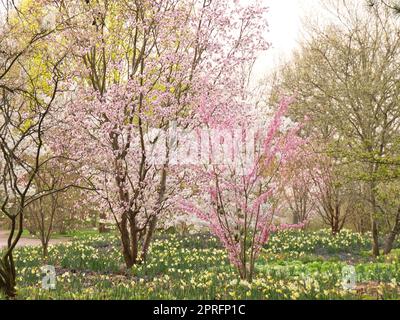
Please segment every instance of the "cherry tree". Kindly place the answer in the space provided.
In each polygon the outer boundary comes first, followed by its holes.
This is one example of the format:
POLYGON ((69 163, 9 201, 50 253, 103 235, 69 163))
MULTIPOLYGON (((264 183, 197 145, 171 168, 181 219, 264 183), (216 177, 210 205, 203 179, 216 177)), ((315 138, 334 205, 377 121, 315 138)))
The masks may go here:
POLYGON ((318 215, 320 216, 325 224, 330 227, 333 235, 335 236, 342 230, 357 202, 354 196, 354 186, 351 185, 343 174, 343 164, 339 161, 322 154, 316 156, 316 161, 311 174, 314 186, 314 197, 316 201, 316 207, 318 215))
POLYGON ((308 141, 295 156, 295 159, 292 159, 291 163, 283 168, 282 174, 285 178, 282 181, 281 191, 284 199, 286 208, 291 213, 293 224, 301 224, 305 227, 307 226, 317 211, 318 203, 317 199, 318 195, 317 189, 314 178, 315 176, 314 171, 315 169, 317 156, 315 152, 309 148, 310 142, 308 141))
POLYGON ((250 116, 243 117, 238 115, 236 124, 232 126, 223 122, 216 121, 206 116, 204 120, 208 128, 219 128, 215 131, 210 131, 210 142, 202 152, 206 152, 208 160, 200 165, 190 167, 197 179, 191 179, 193 193, 192 198, 197 201, 182 201, 183 210, 207 222, 212 233, 218 237, 228 252, 230 260, 237 268, 242 279, 252 281, 254 274, 254 266, 263 246, 267 241, 272 233, 282 228, 295 227, 285 224, 280 224, 275 220, 281 213, 283 203, 279 192, 283 170, 290 162, 299 147, 304 142, 298 136, 299 126, 287 127, 284 122, 284 116, 290 101, 284 98, 271 122, 267 125, 256 126, 253 132, 248 129, 255 125, 255 119, 250 116), (234 135, 230 142, 226 141, 232 131, 239 129, 240 134, 234 135), (223 123, 223 128, 218 124, 223 123))
POLYGON ((171 138, 173 128, 192 126, 202 99, 206 96, 216 102, 208 112, 216 115, 227 111, 228 102, 233 103, 242 84, 237 79, 243 63, 254 60, 259 51, 268 48, 263 36, 265 9, 256 1, 252 4, 231 3, 217 0, 142 0, 117 2, 101 1, 87 3, 72 1, 60 9, 61 14, 69 18, 76 16, 69 37, 74 44, 76 77, 71 79, 71 87, 74 91, 64 113, 60 117, 59 134, 67 138, 54 144, 54 149, 61 153, 67 152, 82 163, 81 175, 89 179, 96 189, 95 198, 103 212, 109 213, 115 222, 120 233, 124 260, 128 268, 145 260, 160 215, 175 202, 182 177, 174 174, 170 164, 171 152, 177 141, 171 138))

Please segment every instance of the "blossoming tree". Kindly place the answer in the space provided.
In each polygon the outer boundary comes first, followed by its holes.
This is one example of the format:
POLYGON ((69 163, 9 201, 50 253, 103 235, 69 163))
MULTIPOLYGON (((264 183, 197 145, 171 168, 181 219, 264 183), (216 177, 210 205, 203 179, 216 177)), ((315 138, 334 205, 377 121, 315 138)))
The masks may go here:
POLYGON ((292 160, 290 164, 284 167, 282 171, 283 176, 281 190, 284 197, 285 205, 287 209, 292 215, 292 224, 301 224, 306 227, 318 210, 318 197, 319 199, 318 189, 316 185, 315 174, 317 159, 317 155, 310 147, 310 140, 307 140, 307 144, 302 147, 292 160))
MULTIPOLYGON (((196 179, 192 179, 193 196, 196 201, 183 201, 182 206, 183 210, 200 218, 208 223, 212 233, 219 238, 228 252, 230 260, 237 268, 242 279, 252 281, 254 274, 254 267, 263 245, 267 242, 271 234, 278 229, 290 227, 286 224, 277 224, 276 218, 280 213, 282 206, 280 195, 281 174, 284 167, 289 164, 303 140, 297 136, 299 127, 285 128, 283 119, 290 100, 285 99, 281 103, 279 108, 269 125, 257 127, 253 132, 248 129, 256 122, 249 116, 246 120, 239 120, 241 134, 236 136, 231 142, 226 142, 227 132, 237 129, 236 125, 213 131, 210 137, 211 142, 206 150, 209 160, 200 166, 194 166, 189 169, 194 171, 196 179)), ((206 117, 205 121, 208 126, 210 119, 206 117)), ((218 121, 212 124, 218 126, 218 121)))
POLYGON ((168 133, 175 122, 180 128, 191 124, 202 96, 206 95, 222 106, 240 87, 236 75, 245 61, 253 61, 260 50, 264 50, 267 46, 263 38, 264 16, 265 10, 257 1, 253 4, 230 3, 217 0, 142 0, 137 1, 100 1, 85 3, 81 1, 71 1, 60 9, 61 14, 69 18, 75 16, 69 39, 75 44, 74 51, 79 59, 75 62, 76 76, 71 79, 71 87, 74 91, 64 113, 60 118, 59 134, 67 138, 55 143, 54 148, 60 152, 68 152, 83 163, 81 175, 89 179, 96 189, 95 197, 102 211, 110 214, 120 232, 123 254, 127 268, 145 260, 160 215, 174 202, 173 197, 177 195, 180 178, 170 174, 171 138, 162 139, 161 132, 168 133))

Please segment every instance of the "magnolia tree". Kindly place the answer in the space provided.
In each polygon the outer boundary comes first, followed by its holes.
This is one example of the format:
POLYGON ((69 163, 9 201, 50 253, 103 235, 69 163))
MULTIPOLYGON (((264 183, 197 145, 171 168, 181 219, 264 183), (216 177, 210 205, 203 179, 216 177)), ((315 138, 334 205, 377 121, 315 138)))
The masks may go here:
POLYGON ((252 62, 260 50, 266 49, 267 45, 262 36, 266 24, 263 18, 266 10, 258 4, 241 4, 240 0, 233 3, 217 0, 141 0, 137 1, 98 1, 94 2, 72 1, 60 9, 60 15, 68 18, 75 17, 68 39, 74 43, 73 51, 78 59, 72 64, 76 70, 70 84, 74 92, 59 120, 58 135, 66 138, 54 141, 53 149, 61 153, 66 153, 82 162, 80 174, 91 182, 96 190, 95 198, 103 212, 107 212, 115 222, 120 233, 124 259, 128 268, 145 260, 159 218, 175 201, 183 177, 172 173, 174 169, 170 165, 171 151, 178 142, 173 133, 174 129, 191 126, 203 97, 215 102, 208 112, 218 114, 229 112, 228 103, 235 101, 242 84, 236 76, 245 62, 252 62))
POLYGON ((235 118, 238 122, 232 126, 224 123, 222 129, 216 121, 206 116, 204 119, 207 127, 216 129, 209 131, 209 137, 202 135, 201 150, 204 160, 201 165, 194 165, 189 167, 196 179, 191 179, 192 196, 196 201, 182 201, 183 210, 198 217, 208 223, 212 233, 219 238, 228 252, 230 260, 237 268, 242 279, 253 281, 255 263, 263 246, 268 240, 271 234, 279 229, 292 227, 286 224, 278 224, 276 218, 281 214, 282 204, 280 193, 282 170, 288 165, 302 143, 302 139, 297 136, 299 126, 289 127, 285 126, 284 116, 289 104, 289 100, 283 100, 272 120, 268 125, 257 127, 251 116, 235 118))

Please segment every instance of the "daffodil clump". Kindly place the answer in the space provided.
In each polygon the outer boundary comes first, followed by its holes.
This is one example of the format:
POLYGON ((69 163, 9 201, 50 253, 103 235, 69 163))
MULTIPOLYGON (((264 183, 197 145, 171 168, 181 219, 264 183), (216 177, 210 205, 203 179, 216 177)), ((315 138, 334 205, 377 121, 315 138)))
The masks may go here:
POLYGON ((239 279, 235 269, 230 264, 226 253, 217 240, 209 235, 200 235, 184 237, 173 234, 157 238, 152 245, 148 261, 129 270, 124 267, 118 240, 114 234, 81 236, 68 243, 54 246, 49 249, 49 257, 45 264, 56 266, 56 289, 48 290, 42 288, 43 275, 41 269, 43 265, 40 248, 34 247, 21 248, 16 251, 18 299, 272 299, 400 299, 400 249, 395 249, 392 255, 373 260, 368 254, 369 244, 368 237, 346 231, 333 238, 328 231, 311 232, 295 231, 284 231, 275 235, 264 249, 256 266, 257 272, 254 281, 250 283, 239 279), (343 268, 350 265, 356 269, 354 287, 346 288, 343 281, 343 268))
POLYGON ((299 232, 296 230, 286 230, 272 236, 272 237, 268 244, 267 249, 268 253, 287 253, 293 256, 300 256, 305 254, 318 252, 327 254, 360 252, 362 250, 368 250, 371 246, 371 238, 368 234, 364 235, 347 230, 343 230, 336 236, 332 236, 330 230, 324 229, 313 232, 299 232))

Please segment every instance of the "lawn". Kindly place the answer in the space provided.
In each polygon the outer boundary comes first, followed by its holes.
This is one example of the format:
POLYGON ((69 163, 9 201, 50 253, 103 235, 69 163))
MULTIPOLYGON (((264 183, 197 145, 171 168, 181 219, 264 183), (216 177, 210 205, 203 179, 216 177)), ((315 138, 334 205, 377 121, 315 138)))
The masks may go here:
POLYGON ((288 231, 281 232, 273 236, 264 250, 257 264, 257 275, 252 283, 239 280, 224 251, 217 240, 208 235, 200 235, 185 237, 174 234, 157 238, 153 243, 147 264, 125 271, 117 237, 113 234, 102 235, 83 233, 76 234, 71 242, 50 247, 48 264, 56 266, 57 282, 56 290, 43 290, 41 283, 43 276, 41 269, 42 263, 40 247, 26 247, 17 249, 15 254, 18 276, 17 281, 18 299, 201 299, 377 299, 400 299, 400 249, 395 249, 391 255, 374 259, 369 255, 370 235, 363 236, 349 231, 343 231, 336 237, 332 237, 326 230, 316 232, 288 231), (346 265, 352 265, 356 268, 357 286, 351 290, 344 289, 342 271, 346 265))

